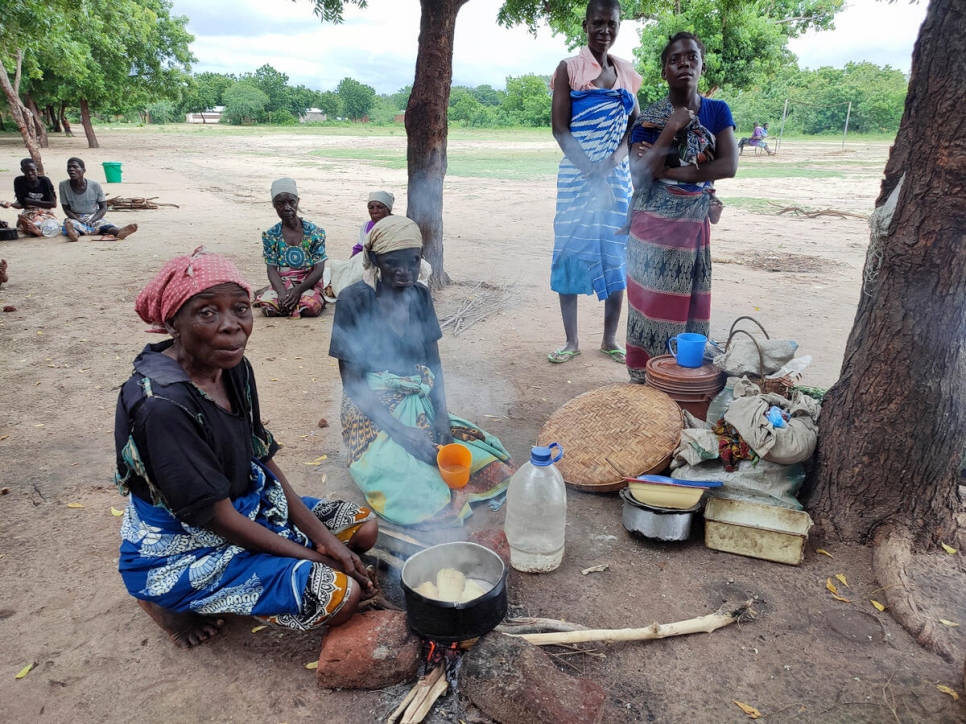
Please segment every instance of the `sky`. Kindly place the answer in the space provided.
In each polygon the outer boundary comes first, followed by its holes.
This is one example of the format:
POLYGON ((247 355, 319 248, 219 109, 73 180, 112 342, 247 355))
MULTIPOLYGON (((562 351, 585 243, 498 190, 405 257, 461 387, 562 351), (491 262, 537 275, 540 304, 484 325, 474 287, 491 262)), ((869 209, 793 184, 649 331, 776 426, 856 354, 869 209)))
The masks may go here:
MULTIPOLYGON (((351 77, 373 87, 380 94, 391 93, 412 83, 419 30, 419 0, 368 0, 368 8, 347 7, 342 25, 325 24, 312 14, 310 0, 173 0, 173 13, 189 16, 188 30, 196 37, 191 49, 198 60, 193 67, 195 72, 245 73, 267 63, 288 75, 291 83, 321 90, 334 90, 342 78, 351 77)), ((454 48, 453 83, 457 85, 505 87, 505 77, 529 74, 551 75, 559 60, 571 54, 563 38, 542 27, 534 38, 523 28, 504 29, 496 24, 496 14, 503 0, 470 0, 458 14, 454 48)), ((850 61, 868 61, 908 72, 913 45, 926 10, 926 0, 913 5, 904 0, 889 4, 880 0, 850 0, 846 9, 836 17, 836 31, 818 33, 810 32, 789 43, 801 67, 841 66, 850 61)), ((635 24, 624 22, 612 53, 631 60, 636 41, 635 24)))

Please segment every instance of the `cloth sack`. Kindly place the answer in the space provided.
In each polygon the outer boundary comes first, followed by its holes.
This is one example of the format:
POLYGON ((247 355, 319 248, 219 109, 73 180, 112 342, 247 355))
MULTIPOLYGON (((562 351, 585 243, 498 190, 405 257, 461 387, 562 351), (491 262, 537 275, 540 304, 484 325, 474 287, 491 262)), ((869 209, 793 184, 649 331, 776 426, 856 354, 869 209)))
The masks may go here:
POLYGON ((761 393, 759 387, 745 378, 735 383, 733 400, 724 414, 725 421, 733 426, 744 440, 762 459, 782 464, 791 464, 807 460, 813 453, 817 443, 818 423, 821 407, 819 402, 799 392, 793 392, 791 400, 775 393, 761 393), (777 405, 791 415, 784 428, 775 428, 767 418, 766 414, 771 405, 777 405))
POLYGON ((775 372, 793 358, 799 344, 792 340, 757 339, 757 344, 747 335, 735 335, 731 340, 726 351, 722 354, 715 356, 713 360, 714 365, 730 376, 738 377, 747 375, 760 377, 775 372), (761 351, 761 363, 759 359, 759 347, 761 351), (764 370, 759 369, 764 365, 764 370))

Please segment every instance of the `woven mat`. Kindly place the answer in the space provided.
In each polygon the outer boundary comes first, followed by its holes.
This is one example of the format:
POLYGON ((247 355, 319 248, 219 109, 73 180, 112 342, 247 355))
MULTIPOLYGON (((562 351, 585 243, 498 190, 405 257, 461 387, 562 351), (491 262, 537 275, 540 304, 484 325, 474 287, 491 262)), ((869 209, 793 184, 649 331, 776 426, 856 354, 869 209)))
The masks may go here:
POLYGON ((611 492, 625 487, 623 477, 663 471, 669 463, 674 449, 678 444, 683 425, 680 407, 666 394, 647 385, 626 383, 605 386, 585 393, 571 400, 551 415, 538 436, 539 446, 557 442, 563 447, 564 456, 556 465, 567 483, 579 489, 596 492, 611 492))

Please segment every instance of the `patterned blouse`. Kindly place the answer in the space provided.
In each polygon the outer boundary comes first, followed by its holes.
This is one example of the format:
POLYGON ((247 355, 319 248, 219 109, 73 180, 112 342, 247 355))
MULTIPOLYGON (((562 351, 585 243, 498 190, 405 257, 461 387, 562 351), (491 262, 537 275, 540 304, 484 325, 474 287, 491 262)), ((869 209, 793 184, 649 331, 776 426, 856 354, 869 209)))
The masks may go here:
POLYGON ((270 266, 283 267, 294 269, 308 269, 327 259, 325 243, 325 231, 311 222, 301 219, 303 233, 302 241, 298 245, 292 246, 284 240, 281 221, 262 234, 263 254, 266 264, 270 266))

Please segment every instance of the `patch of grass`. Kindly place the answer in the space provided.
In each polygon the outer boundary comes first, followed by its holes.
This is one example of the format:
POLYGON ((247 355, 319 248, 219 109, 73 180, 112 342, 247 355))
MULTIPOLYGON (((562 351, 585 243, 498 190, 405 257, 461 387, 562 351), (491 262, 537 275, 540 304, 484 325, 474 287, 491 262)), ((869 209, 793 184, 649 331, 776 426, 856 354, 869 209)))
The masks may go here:
MULTIPOLYGON (((515 150, 483 149, 467 151, 452 148, 448 154, 447 176, 453 176, 515 180, 529 180, 556 175, 561 155, 558 151, 542 150, 515 150)), ((312 155, 327 159, 348 159, 365 161, 390 168, 406 169, 406 157, 404 153, 378 148, 327 148, 313 151, 312 155)))
POLYGON ((765 165, 744 165, 739 164, 736 178, 838 178, 844 176, 842 172, 821 168, 812 168, 795 164, 776 163, 765 165))

